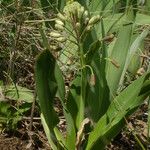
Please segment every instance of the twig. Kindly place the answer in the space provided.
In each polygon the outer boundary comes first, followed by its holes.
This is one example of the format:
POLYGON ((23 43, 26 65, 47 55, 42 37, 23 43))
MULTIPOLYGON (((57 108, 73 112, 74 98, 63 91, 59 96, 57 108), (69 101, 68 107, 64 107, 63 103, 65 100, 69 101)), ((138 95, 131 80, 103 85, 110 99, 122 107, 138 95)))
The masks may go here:
POLYGON ((32 131, 33 119, 35 107, 35 105, 37 95, 35 90, 34 95, 31 111, 31 115, 30 119, 32 120, 30 120, 29 131, 32 131))
POLYGON ((147 139, 149 143, 150 141, 150 97, 149 95, 148 102, 148 120, 147 125, 148 123, 148 132, 147 139))
MULTIPOLYGON (((31 117, 22 117, 23 120, 31 120, 31 117)), ((41 118, 39 117, 33 117, 33 120, 41 120, 41 118)))

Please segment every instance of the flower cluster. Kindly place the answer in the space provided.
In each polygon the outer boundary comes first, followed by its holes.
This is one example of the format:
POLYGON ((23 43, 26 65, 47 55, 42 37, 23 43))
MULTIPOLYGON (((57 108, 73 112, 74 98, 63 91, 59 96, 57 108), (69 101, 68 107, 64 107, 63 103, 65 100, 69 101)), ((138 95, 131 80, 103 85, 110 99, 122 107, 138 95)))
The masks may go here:
POLYGON ((55 20, 55 31, 52 31, 50 34, 50 36, 54 38, 56 41, 61 42, 61 43, 66 41, 67 39, 66 33, 65 35, 64 32, 71 34, 75 39, 77 43, 81 42, 86 36, 87 33, 92 30, 93 26, 101 20, 100 15, 98 15, 90 17, 90 15, 87 10, 77 2, 69 2, 64 8, 64 9, 63 13, 59 13, 58 12, 57 17, 55 20))

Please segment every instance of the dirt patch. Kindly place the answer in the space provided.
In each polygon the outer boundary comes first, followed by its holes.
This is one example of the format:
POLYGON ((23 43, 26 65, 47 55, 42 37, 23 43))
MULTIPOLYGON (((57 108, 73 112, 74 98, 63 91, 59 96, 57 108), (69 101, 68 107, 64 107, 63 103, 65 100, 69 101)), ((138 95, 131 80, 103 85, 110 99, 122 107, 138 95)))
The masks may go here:
POLYGON ((26 149, 33 150, 50 150, 50 146, 45 135, 44 131, 40 130, 31 131, 25 130, 23 128, 16 131, 1 133, 0 136, 0 150, 28 150, 26 149))
POLYGON ((23 140, 19 139, 21 138, 13 137, 7 137, 7 136, 2 134, 1 136, 0 134, 0 150, 18 150, 22 149, 22 150, 26 149, 27 143, 27 141, 23 140))

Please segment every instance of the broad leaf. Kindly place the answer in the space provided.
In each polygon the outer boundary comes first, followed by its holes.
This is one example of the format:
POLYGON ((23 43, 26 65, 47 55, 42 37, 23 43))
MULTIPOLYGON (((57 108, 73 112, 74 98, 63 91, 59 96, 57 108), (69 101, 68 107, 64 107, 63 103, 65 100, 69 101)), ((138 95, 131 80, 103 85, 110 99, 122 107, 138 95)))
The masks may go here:
POLYGON ((68 97, 67 102, 67 108, 71 114, 73 118, 74 122, 75 120, 74 125, 75 123, 76 127, 79 127, 79 122, 77 122, 77 116, 81 114, 79 114, 80 105, 79 100, 80 100, 81 90, 80 81, 81 83, 81 77, 79 76, 77 76, 73 81, 71 85, 71 86, 68 97))
POLYGON ((24 87, 11 85, 7 85, 6 87, 2 87, 3 89, 3 90, 4 93, 2 93, 6 96, 4 97, 12 100, 23 101, 30 103, 32 103, 34 98, 33 93, 33 91, 28 89, 24 87))
POLYGON ((125 63, 129 48, 131 40, 133 25, 131 22, 134 21, 135 16, 134 15, 132 9, 130 9, 126 15, 126 22, 128 22, 129 23, 124 23, 120 28, 119 35, 118 33, 118 38, 115 44, 113 49, 112 54, 110 57, 110 60, 112 61, 108 61, 107 74, 107 79, 109 86, 112 97, 113 95, 114 97, 118 88, 118 86, 122 72, 124 68, 125 63), (116 63, 111 63, 114 62, 116 63), (114 65, 115 64, 117 65, 114 65))
MULTIPOLYGON (((90 64, 94 72, 95 78, 95 85, 89 85, 87 88, 87 95, 86 99, 87 103, 86 108, 86 115, 91 118, 94 122, 97 122, 101 116, 105 113, 110 103, 109 98, 109 89, 107 84, 105 71, 106 63, 107 48, 104 41, 102 41, 101 45, 99 45, 96 47, 96 50, 92 58, 91 64, 90 64)), ((102 33, 102 39, 105 35, 105 31, 104 28, 103 21, 101 21, 102 33)), ((90 76, 91 76, 90 72, 89 75, 90 76)))
POLYGON ((35 68, 35 77, 37 93, 39 100, 40 107, 45 121, 48 127, 51 132, 52 137, 55 142, 55 136, 53 132, 53 128, 57 125, 58 121, 58 118, 54 110, 53 105, 54 97, 56 93, 57 89, 57 84, 55 78, 55 74, 54 74, 56 66, 57 65, 53 57, 49 51, 48 50, 44 50, 37 58, 35 68))
POLYGON ((50 143, 54 148, 55 150, 56 146, 63 147, 69 149, 74 149, 75 145, 74 146, 75 140, 75 129, 73 121, 71 115, 67 109, 65 105, 65 87, 64 82, 61 71, 58 66, 56 62, 56 61, 52 55, 49 50, 44 50, 38 57, 36 63, 35 71, 36 75, 36 84, 39 101, 40 106, 42 114, 42 122, 46 133, 50 143), (57 128, 56 126, 58 123, 58 117, 55 112, 53 107, 54 103, 53 102, 56 95, 56 93, 59 98, 63 107, 64 113, 66 119, 67 125, 67 131, 66 140, 64 140, 64 138, 61 133, 57 128), (60 143, 56 143, 56 138, 58 142, 60 143))
MULTIPOLYGON (((138 51, 138 49, 140 46, 145 37, 148 35, 149 31, 148 27, 147 29, 142 32, 135 40, 130 47, 129 51, 128 52, 125 64, 123 70, 122 74, 120 79, 119 86, 122 86, 124 77, 125 77, 125 72, 126 74, 127 68, 128 68, 130 64, 132 59, 134 58, 135 60, 134 55, 138 55, 136 54, 138 51)), ((136 63, 134 66, 135 70, 136 68, 136 63)), ((139 56, 138 59, 140 59, 139 56)))
POLYGON ((145 99, 145 97, 149 95, 149 92, 145 92, 140 94, 141 87, 142 87, 144 82, 146 78, 146 75, 144 75, 130 85, 115 98, 112 102, 105 115, 99 120, 94 129, 90 134, 89 136, 87 148, 85 149, 89 150, 94 149, 92 150, 99 148, 100 150, 103 149, 106 144, 109 143, 112 138, 117 135, 124 125, 125 124, 124 119, 124 117, 131 113, 133 109, 134 109, 142 103, 145 99))

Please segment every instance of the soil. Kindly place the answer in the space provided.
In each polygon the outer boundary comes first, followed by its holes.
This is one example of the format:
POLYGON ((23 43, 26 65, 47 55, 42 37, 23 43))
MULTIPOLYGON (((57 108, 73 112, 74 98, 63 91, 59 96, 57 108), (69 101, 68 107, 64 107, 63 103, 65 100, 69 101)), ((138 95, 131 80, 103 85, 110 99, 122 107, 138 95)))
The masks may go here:
POLYGON ((22 126, 22 129, 18 129, 17 131, 7 132, 1 133, 0 136, 0 150, 28 150, 26 149, 33 150, 50 150, 50 146, 48 142, 44 132, 42 128, 43 127, 39 127, 42 129, 38 130, 35 130, 31 131, 25 130, 22 126))

